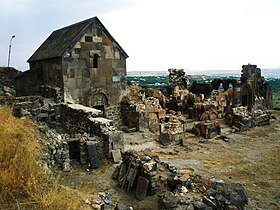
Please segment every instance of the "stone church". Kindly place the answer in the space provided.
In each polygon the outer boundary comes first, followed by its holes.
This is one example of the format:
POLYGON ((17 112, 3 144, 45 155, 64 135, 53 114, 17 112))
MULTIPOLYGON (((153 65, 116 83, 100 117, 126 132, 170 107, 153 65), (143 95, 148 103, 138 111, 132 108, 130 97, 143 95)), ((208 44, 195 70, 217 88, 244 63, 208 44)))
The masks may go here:
POLYGON ((104 112, 104 116, 112 114, 112 107, 117 107, 122 95, 126 90, 126 60, 129 56, 109 32, 97 17, 94 17, 54 31, 41 45, 28 60, 30 66, 30 70, 26 71, 18 78, 17 87, 17 96, 34 95, 40 94, 40 87, 45 86, 58 89, 61 94, 62 101, 66 103, 75 103, 99 109, 104 112))

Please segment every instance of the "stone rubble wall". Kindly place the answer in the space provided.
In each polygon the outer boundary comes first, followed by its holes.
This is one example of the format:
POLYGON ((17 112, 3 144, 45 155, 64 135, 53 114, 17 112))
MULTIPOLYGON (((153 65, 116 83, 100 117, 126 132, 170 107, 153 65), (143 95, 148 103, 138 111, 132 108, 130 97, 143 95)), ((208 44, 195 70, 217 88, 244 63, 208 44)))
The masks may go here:
POLYGON ((186 87, 187 83, 185 79, 185 74, 184 69, 180 69, 170 68, 169 70, 168 68, 169 74, 169 81, 173 87, 176 86, 181 86, 186 87))
POLYGON ((135 95, 131 96, 122 102, 121 112, 123 117, 123 123, 124 125, 129 127, 130 128, 136 128, 137 131, 143 131, 148 130, 152 132, 157 132, 159 131, 159 127, 160 121, 164 118, 166 113, 165 109, 162 109, 158 98, 141 96, 137 97, 136 95, 136 101, 135 99, 135 95))
POLYGON ((69 146, 67 142, 68 136, 66 135, 61 135, 51 130, 47 130, 49 131, 45 131, 46 136, 44 140, 40 143, 44 144, 47 149, 44 153, 43 158, 44 163, 45 163, 47 168, 51 168, 55 165, 57 165, 62 168, 63 171, 70 171, 71 167, 70 166, 70 161, 69 146))
POLYGON ((225 117, 225 121, 227 125, 232 127, 234 130, 239 131, 245 131, 253 127, 266 125, 270 124, 271 115, 268 111, 262 110, 256 110, 251 112, 247 111, 247 107, 236 107, 231 110, 225 117))
POLYGON ((182 145, 185 138, 186 124, 186 118, 179 112, 178 114, 174 111, 166 115, 165 121, 163 121, 160 125, 160 133, 159 142, 163 145, 177 144, 181 144, 182 145))
POLYGON ((111 120, 113 121, 115 126, 117 126, 117 127, 122 125, 121 107, 121 106, 119 103, 118 105, 105 107, 106 118, 111 120))
POLYGON ((192 133, 193 133, 202 137, 206 139, 214 138, 215 136, 220 135, 221 135, 221 127, 218 121, 207 121, 203 122, 200 122, 195 124, 192 129, 192 133))
POLYGON ((14 116, 19 117, 24 117, 32 119, 34 121, 40 125, 41 124, 47 124, 49 128, 53 128, 53 129, 57 128, 60 124, 60 119, 61 113, 59 104, 51 103, 51 101, 40 96, 26 96, 24 97, 18 97, 13 100, 13 112, 14 116))
POLYGON ((41 97, 52 99, 55 103, 59 103, 63 102, 63 98, 62 94, 61 89, 57 87, 45 86, 40 86, 39 88, 39 92, 40 96, 43 96, 41 97))
POLYGON ((96 168, 100 166, 100 161, 108 158, 112 158, 117 162, 119 159, 120 154, 123 150, 123 133, 117 130, 112 121, 101 117, 101 111, 80 105, 72 104, 54 103, 51 99, 47 99, 40 96, 30 96, 26 97, 17 97, 13 102, 13 112, 16 117, 24 117, 29 118, 38 124, 39 128, 48 136, 46 144, 48 148, 48 161, 48 165, 54 162, 60 166, 61 166, 64 171, 70 171, 70 160, 69 145, 73 142, 78 142, 77 152, 80 156, 77 158, 80 163, 84 164, 89 163, 91 168, 96 168))

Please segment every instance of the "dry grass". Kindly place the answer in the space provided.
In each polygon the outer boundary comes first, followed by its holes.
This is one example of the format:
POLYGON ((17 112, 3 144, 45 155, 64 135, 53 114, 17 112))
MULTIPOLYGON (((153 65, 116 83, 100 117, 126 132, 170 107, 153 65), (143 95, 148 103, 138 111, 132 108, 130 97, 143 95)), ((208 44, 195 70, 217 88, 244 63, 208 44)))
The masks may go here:
POLYGON ((37 159, 40 152, 40 146, 38 143, 32 124, 29 120, 20 119, 13 117, 11 108, 5 106, 0 108, 0 155, 0 209, 79 209, 81 199, 78 192, 72 189, 67 188, 52 180, 46 175, 38 164, 37 159))

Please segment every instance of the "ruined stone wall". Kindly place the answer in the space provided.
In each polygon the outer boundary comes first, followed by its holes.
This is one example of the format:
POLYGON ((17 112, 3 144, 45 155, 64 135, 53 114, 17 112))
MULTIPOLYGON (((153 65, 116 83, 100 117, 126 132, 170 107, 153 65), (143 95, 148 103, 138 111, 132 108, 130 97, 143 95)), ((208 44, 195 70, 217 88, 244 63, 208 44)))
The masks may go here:
POLYGON ((268 112, 263 110, 257 110, 250 112, 247 109, 247 107, 243 107, 242 106, 234 108, 225 116, 225 121, 227 125, 232 127, 235 131, 244 131, 248 130, 253 127, 257 126, 261 126, 270 124, 271 116, 272 115, 268 112))
POLYGON ((166 110, 161 108, 158 98, 149 97, 144 99, 144 101, 130 101, 126 100, 122 102, 122 106, 121 109, 123 124, 129 127, 130 128, 134 128, 139 131, 142 131, 149 130, 152 132, 158 132, 159 130, 160 120, 164 118, 166 113, 166 110))
POLYGON ((101 112, 92 112, 93 109, 79 105, 61 105, 61 122, 60 126, 58 130, 62 133, 66 132, 67 133, 73 136, 73 135, 87 133, 91 137, 99 137, 101 140, 100 144, 101 144, 106 157, 111 158, 113 157, 113 153, 120 153, 123 149, 123 133, 117 130, 112 120, 107 119, 100 116, 101 112))
POLYGON ((40 96, 30 96, 26 97, 19 97, 14 100, 13 107, 13 112, 16 117, 25 117, 29 118, 38 124, 42 132, 52 136, 46 143, 45 141, 48 150, 47 161, 49 164, 53 161, 62 167, 66 171, 70 171, 70 162, 69 158, 75 158, 83 164, 89 163, 91 168, 99 167, 100 161, 105 158, 112 158, 116 161, 121 157, 121 153, 123 150, 123 133, 118 131, 111 120, 103 118, 101 111, 77 104, 55 104, 52 100, 44 98, 40 96))
POLYGON ((180 144, 182 145, 185 138, 186 122, 186 118, 182 115, 180 114, 176 115, 176 113, 171 113, 173 114, 167 114, 165 118, 165 121, 160 124, 160 133, 159 142, 164 145, 175 144, 180 144))
POLYGON ((56 129, 60 124, 60 118, 61 114, 60 105, 58 104, 50 103, 50 100, 44 98, 40 96, 28 96, 24 97, 18 97, 13 100, 13 114, 17 117, 25 117, 30 119, 34 121, 39 125, 43 125, 47 124, 49 128, 56 129))
POLYGON ((113 106, 109 106, 105 108, 105 116, 106 118, 111 120, 113 121, 115 126, 119 126, 122 125, 121 107, 121 105, 120 104, 113 106))
POLYGON ((256 67, 258 66, 249 64, 247 65, 243 65, 242 67, 241 84, 241 93, 240 100, 242 105, 244 106, 248 106, 248 110, 255 109, 259 109, 272 108, 272 91, 270 86, 269 85, 261 75, 261 69, 256 67))

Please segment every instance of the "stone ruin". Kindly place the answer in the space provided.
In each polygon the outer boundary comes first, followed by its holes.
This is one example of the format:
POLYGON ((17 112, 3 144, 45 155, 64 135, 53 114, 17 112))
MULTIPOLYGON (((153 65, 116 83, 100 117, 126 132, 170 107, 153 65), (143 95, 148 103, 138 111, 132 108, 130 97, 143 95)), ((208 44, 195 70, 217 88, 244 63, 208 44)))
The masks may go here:
POLYGON ((164 210, 177 209, 244 209, 244 207, 248 202, 248 196, 242 185, 238 183, 229 182, 225 182, 222 180, 213 178, 209 180, 193 173, 192 169, 181 171, 174 166, 161 161, 158 156, 141 155, 134 151, 126 151, 123 156, 123 161, 116 169, 112 177, 117 180, 120 188, 134 193, 135 197, 140 201, 144 200, 147 196, 158 195, 158 209, 164 210))
MULTIPOLYGON (((71 171, 71 161, 75 160, 91 169, 98 168, 103 160, 111 159, 114 163, 120 163, 112 177, 118 181, 120 188, 129 191, 135 191, 135 197, 139 200, 143 200, 146 196, 159 194, 159 209, 243 209, 249 200, 244 189, 239 183, 226 183, 218 179, 206 180, 199 176, 192 174, 192 169, 187 173, 180 172, 176 167, 160 161, 157 156, 141 155, 133 151, 124 152, 124 139, 122 131, 118 130, 113 120, 104 118, 104 113, 96 109, 78 104, 67 104, 62 102, 62 97, 60 89, 42 85, 39 89, 40 95, 14 98, 13 84, 10 83, 11 89, 5 82, 1 84, 2 103, 8 103, 13 105, 14 116, 30 118, 35 122, 40 130, 45 136, 42 142, 46 147, 42 159, 45 167, 50 168, 56 164, 60 166, 63 171, 71 171)), ((183 144, 186 132, 191 132, 208 139, 222 134, 220 124, 222 120, 235 131, 244 131, 256 126, 266 125, 270 123, 271 115, 266 109, 271 107, 271 89, 260 74, 260 70, 254 65, 243 65, 241 82, 230 80, 215 80, 211 84, 201 85, 197 83, 193 84, 188 88, 183 69, 169 69, 169 94, 165 96, 159 90, 151 89, 144 90, 133 86, 121 102, 120 114, 122 118, 122 123, 126 132, 138 131, 143 132, 150 131, 158 134, 160 143, 165 146, 173 144, 183 144), (187 130, 188 124, 194 122, 193 127, 187 130), (196 90, 203 90, 197 95, 196 90)))
POLYGON ((31 96, 27 97, 18 97, 14 100, 13 107, 13 112, 16 117, 26 117, 31 119, 41 126, 41 130, 47 135, 45 146, 48 148, 45 156, 45 160, 50 168, 55 163, 62 167, 63 171, 70 171, 70 159, 74 159, 84 165, 89 165, 90 168, 98 168, 100 165, 102 160, 109 158, 117 162, 120 160, 123 149, 123 134, 114 125, 113 121, 102 117, 102 112, 99 110, 77 104, 73 104, 55 103, 50 99, 39 96, 31 96))
POLYGON ((185 78, 185 73, 183 69, 179 69, 172 68, 168 69, 169 75, 169 80, 170 84, 172 87, 179 86, 186 87, 187 85, 187 80, 185 78))
MULTIPOLYGON (((271 108, 271 89, 262 76, 259 67, 250 64, 242 66, 241 82, 230 79, 222 80, 217 79, 203 86, 195 82, 187 88, 184 69, 169 69, 169 94, 163 95, 160 90, 150 89, 142 89, 134 86, 122 100, 119 112, 122 117, 122 122, 127 132, 138 131, 150 131, 158 134, 160 143, 164 145, 180 144, 184 141, 189 121, 197 121, 189 131, 208 139, 221 134, 220 121, 224 119, 227 125, 233 128, 233 131, 243 131, 255 126, 270 124, 271 115, 263 109, 271 108), (199 89, 201 93, 197 94, 190 91, 197 92, 199 89)), ((14 115, 18 117, 29 117, 47 130, 52 130, 59 135, 55 153, 52 145, 50 151, 56 154, 55 160, 67 171, 69 166, 63 166, 63 162, 69 162, 67 152, 69 149, 69 157, 76 159, 81 163, 88 164, 93 168, 98 167, 100 160, 105 158, 112 158, 116 163, 120 161, 123 148, 123 134, 114 125, 114 121, 104 118, 104 112, 77 104, 64 104, 60 89, 49 86, 39 86, 39 95, 13 98, 15 94, 14 87, 16 78, 20 73, 12 69, 1 74, 1 100, 7 103, 9 97, 13 100, 8 103, 13 103, 14 115), (66 157, 60 160, 57 156, 66 157)))
POLYGON ((155 195, 157 188, 157 162, 149 156, 139 156, 136 152, 132 151, 128 151, 123 154, 122 163, 116 169, 113 176, 118 182, 121 188, 128 191, 132 188, 136 188, 136 193, 135 195, 138 200, 142 200, 148 195, 155 195))
POLYGON ((270 114, 264 110, 271 108, 271 88, 261 75, 260 70, 256 65, 247 64, 243 66, 241 81, 230 79, 215 79, 210 83, 200 84, 195 82, 188 87, 183 69, 169 69, 169 81, 165 95, 158 93, 158 90, 147 89, 143 90, 134 87, 130 89, 128 96, 122 103, 122 108, 123 122, 129 129, 141 131, 147 130, 160 133, 159 141, 164 145, 167 145, 174 141, 178 143, 183 140, 186 130, 186 122, 190 120, 197 121, 191 130, 195 134, 202 136, 204 138, 209 139, 221 134, 221 130, 220 121, 225 119, 227 125, 233 127, 233 131, 241 131, 251 127, 269 124, 270 120, 270 114), (177 115, 182 115, 183 120, 175 120, 177 115), (166 113, 173 113, 168 115, 166 113))
MULTIPOLYGON (((131 129, 134 129, 138 131, 143 131, 148 130, 154 132, 159 132, 159 124, 162 118, 164 118, 166 113, 165 109, 163 109, 160 103, 160 99, 155 97, 146 97, 146 93, 141 91, 136 87, 131 89, 126 98, 122 101, 121 106, 121 110, 123 118, 123 124, 131 129)), ((161 93, 161 97, 165 97, 162 95, 161 93)))
POLYGON ((239 131, 244 131, 248 130, 253 127, 266 125, 270 124, 271 115, 268 111, 262 110, 257 110, 250 112, 247 109, 247 107, 241 107, 232 108, 226 115, 225 118, 225 123, 229 126, 231 126, 234 130, 239 131))
POLYGON ((160 132, 159 141, 161 144, 166 146, 172 144, 177 144, 182 145, 185 138, 186 124, 186 120, 185 118, 180 112, 178 113, 170 111, 165 117, 165 119, 160 125, 160 132))
POLYGON ((15 96, 16 95, 15 86, 16 77, 20 75, 21 73, 21 72, 13 68, 3 68, 5 69, 0 69, 1 78, 0 81, 0 96, 7 97, 15 96))
POLYGON ((192 133, 196 134, 200 136, 201 136, 206 139, 210 139, 215 137, 219 135, 221 135, 221 127, 218 121, 207 121, 205 122, 200 122, 195 124, 192 129, 192 133))

